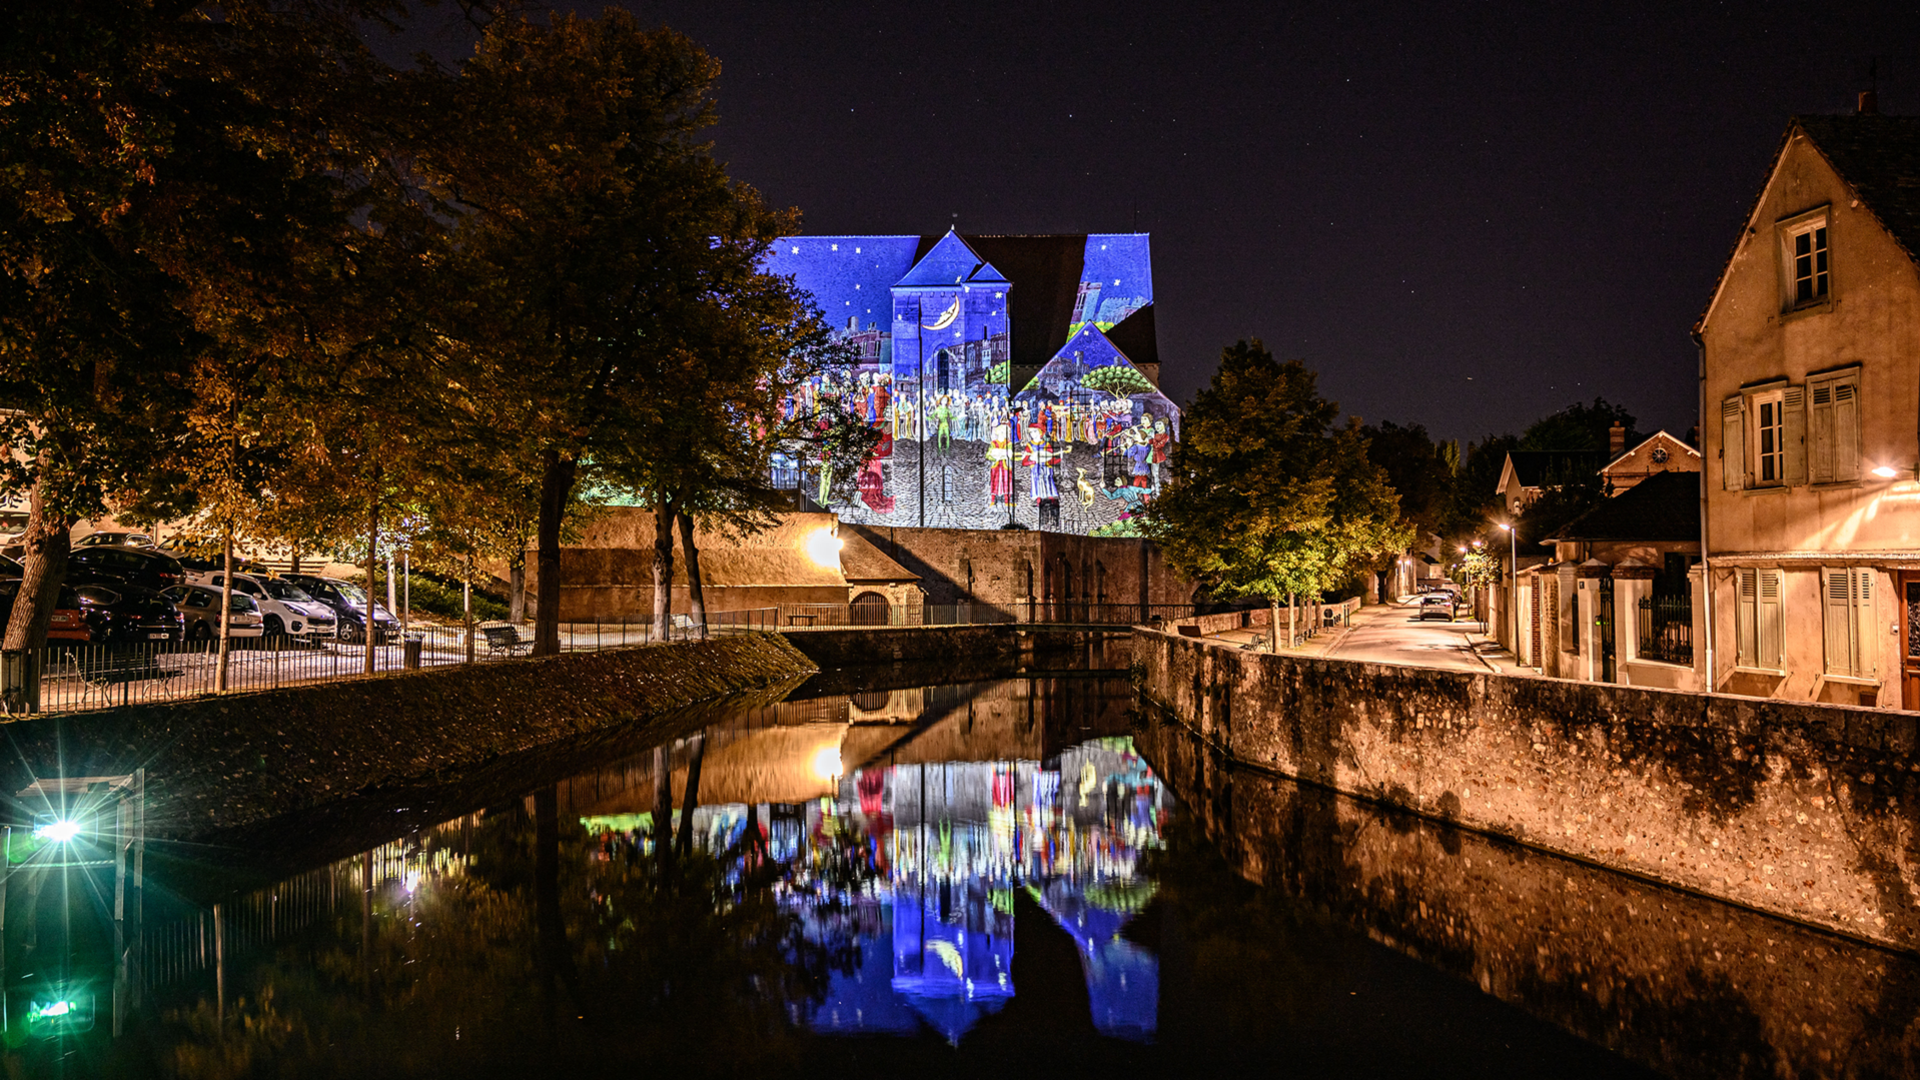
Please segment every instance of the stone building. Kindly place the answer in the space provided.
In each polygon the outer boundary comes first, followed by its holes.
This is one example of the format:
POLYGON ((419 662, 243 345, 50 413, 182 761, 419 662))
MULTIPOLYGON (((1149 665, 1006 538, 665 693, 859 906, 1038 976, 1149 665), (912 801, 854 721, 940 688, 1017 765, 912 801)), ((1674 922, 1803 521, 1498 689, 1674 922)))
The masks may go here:
POLYGON ((1701 350, 1713 689, 1750 695, 1920 709, 1920 440, 1915 424, 1920 383, 1920 118, 1863 114, 1796 117, 1789 123, 1766 181, 1696 330, 1701 350))

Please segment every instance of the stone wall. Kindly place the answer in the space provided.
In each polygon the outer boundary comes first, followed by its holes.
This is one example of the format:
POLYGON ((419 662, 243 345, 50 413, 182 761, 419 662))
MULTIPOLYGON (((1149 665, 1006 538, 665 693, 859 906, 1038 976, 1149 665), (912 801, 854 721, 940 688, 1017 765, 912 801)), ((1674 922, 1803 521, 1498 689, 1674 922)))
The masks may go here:
POLYGON ((1183 605, 1191 600, 1192 586, 1169 569, 1157 548, 1145 540, 1089 537, 1025 530, 922 529, 846 524, 895 561, 920 576, 928 605, 971 604, 1020 621, 1047 621, 1050 616, 1087 605, 1183 605))
POLYGON ((477 766, 533 748, 625 725, 650 722, 695 702, 797 682, 814 666, 776 635, 737 635, 704 642, 496 662, 93 712, 35 717, 4 725, 13 751, 0 771, 8 792, 21 790, 37 776, 113 776, 146 766, 153 829, 169 838, 201 836, 342 800, 367 791, 477 766))
POLYGON ((1252 769, 1239 768, 1173 718, 1151 715, 1135 727, 1137 745, 1232 867, 1279 898, 1328 915, 1407 955, 1464 978, 1503 1001, 1673 1077, 1851 1077, 1913 1075, 1912 1017, 1920 1003, 1920 961, 1574 860, 1555 858, 1497 838, 1417 818, 1252 769))
POLYGON ((1887 944, 1920 948, 1920 789, 1914 755, 1918 716, 1875 710, 1247 652, 1149 630, 1134 630, 1134 659, 1145 693, 1239 761, 1551 850, 1887 944))

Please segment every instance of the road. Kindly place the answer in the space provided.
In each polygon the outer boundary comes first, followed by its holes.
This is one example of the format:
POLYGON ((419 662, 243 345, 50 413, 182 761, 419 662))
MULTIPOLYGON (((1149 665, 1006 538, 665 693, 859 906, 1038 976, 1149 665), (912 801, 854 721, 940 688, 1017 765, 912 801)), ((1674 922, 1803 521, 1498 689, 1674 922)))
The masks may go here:
POLYGON ((1451 623, 1437 620, 1418 621, 1418 605, 1389 604, 1363 609, 1355 614, 1351 630, 1327 655, 1334 658, 1482 672, 1490 669, 1475 656, 1469 633, 1479 642, 1485 642, 1478 620, 1462 619, 1451 623))

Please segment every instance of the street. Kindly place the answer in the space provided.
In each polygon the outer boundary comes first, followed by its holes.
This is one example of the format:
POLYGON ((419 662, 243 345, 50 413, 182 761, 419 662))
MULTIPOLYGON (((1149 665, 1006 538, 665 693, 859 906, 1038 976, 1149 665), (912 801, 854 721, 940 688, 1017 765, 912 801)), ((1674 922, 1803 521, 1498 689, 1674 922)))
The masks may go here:
POLYGON ((1483 672, 1490 669, 1474 652, 1475 645, 1492 649, 1478 620, 1464 617, 1453 622, 1417 619, 1418 601, 1411 603, 1394 603, 1364 608, 1355 613, 1349 633, 1326 653, 1332 658, 1483 672))

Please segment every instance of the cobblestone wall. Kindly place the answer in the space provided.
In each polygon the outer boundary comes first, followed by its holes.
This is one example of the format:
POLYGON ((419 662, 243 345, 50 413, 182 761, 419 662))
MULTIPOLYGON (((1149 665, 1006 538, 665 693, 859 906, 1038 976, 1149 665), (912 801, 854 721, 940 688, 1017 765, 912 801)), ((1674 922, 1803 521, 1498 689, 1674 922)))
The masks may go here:
POLYGON ((1134 659, 1145 693, 1236 759, 1294 777, 1877 941, 1914 949, 1920 946, 1920 767, 1914 759, 1917 716, 1887 711, 1244 652, 1147 630, 1135 630, 1134 659))

